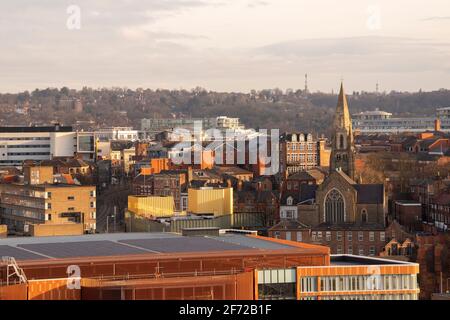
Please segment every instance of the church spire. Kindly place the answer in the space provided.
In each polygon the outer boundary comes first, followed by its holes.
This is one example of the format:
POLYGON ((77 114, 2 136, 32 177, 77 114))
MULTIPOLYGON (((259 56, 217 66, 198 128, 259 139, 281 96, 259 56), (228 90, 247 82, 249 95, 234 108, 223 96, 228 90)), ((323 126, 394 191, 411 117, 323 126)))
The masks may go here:
POLYGON ((351 133, 352 131, 352 125, 346 95, 344 89, 343 82, 341 82, 341 85, 338 100, 334 121, 334 128, 339 127, 344 128, 351 133))
POLYGON ((341 170, 348 175, 351 179, 355 179, 354 164, 354 147, 352 127, 351 119, 349 111, 348 104, 344 89, 343 82, 341 84, 333 125, 332 152, 330 162, 330 172, 337 170, 341 170))

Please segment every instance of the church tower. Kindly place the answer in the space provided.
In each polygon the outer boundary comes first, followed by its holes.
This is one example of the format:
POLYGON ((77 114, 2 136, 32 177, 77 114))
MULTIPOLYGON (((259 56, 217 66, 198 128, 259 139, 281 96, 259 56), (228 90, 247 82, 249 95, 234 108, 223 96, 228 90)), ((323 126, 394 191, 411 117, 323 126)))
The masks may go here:
POLYGON ((351 119, 349 112, 347 101, 343 86, 341 82, 341 86, 333 124, 332 149, 330 163, 330 172, 341 170, 348 175, 351 179, 355 180, 355 152, 351 119))

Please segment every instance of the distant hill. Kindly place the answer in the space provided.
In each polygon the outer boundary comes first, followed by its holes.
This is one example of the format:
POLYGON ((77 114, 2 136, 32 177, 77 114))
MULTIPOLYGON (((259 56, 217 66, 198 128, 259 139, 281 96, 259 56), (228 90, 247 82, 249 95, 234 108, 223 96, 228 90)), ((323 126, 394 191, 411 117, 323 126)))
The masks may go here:
MULTIPOLYGON (((71 125, 78 123, 95 123, 94 127, 107 126, 133 126, 140 129, 140 119, 154 117, 158 118, 173 117, 212 117, 222 115, 239 117, 246 126, 256 128, 277 128, 283 131, 297 130, 329 135, 329 129, 337 99, 337 95, 322 93, 314 93, 306 95, 300 90, 295 91, 291 90, 284 92, 278 89, 271 89, 247 93, 229 93, 213 92, 200 88, 189 90, 156 90, 144 89, 132 90, 120 88, 102 89, 84 88, 80 90, 62 89, 47 89, 15 94, 0 94, 0 125, 16 125, 47 124, 57 121, 64 124, 71 125), (79 99, 83 107, 75 109, 72 102, 79 99)), ((450 91, 442 89, 437 91, 409 93, 395 92, 379 94, 364 92, 355 92, 348 95, 350 111, 354 113, 378 108, 401 116, 425 116, 434 115, 437 107, 450 106, 450 91)))

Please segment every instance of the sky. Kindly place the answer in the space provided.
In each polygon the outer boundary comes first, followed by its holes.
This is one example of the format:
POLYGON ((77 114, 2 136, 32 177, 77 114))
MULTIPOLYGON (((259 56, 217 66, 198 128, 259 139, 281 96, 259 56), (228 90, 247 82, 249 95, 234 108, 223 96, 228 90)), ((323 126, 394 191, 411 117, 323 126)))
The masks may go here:
POLYGON ((209 90, 243 92, 268 88, 297 89, 304 87, 304 74, 308 74, 310 91, 337 91, 342 78, 348 91, 374 91, 378 81, 381 91, 397 90, 402 91, 433 90, 450 87, 450 1, 444 0, 214 0, 1 0, 0 8, 0 93, 51 87, 107 87, 189 89, 199 86, 209 90))

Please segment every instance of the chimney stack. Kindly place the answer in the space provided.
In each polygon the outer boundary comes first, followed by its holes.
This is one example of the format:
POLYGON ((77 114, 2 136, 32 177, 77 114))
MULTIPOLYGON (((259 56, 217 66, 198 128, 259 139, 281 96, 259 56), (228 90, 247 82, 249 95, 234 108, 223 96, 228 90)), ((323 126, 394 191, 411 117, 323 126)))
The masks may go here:
POLYGON ((441 123, 440 119, 436 119, 435 122, 435 126, 434 130, 437 131, 441 131, 441 123))

